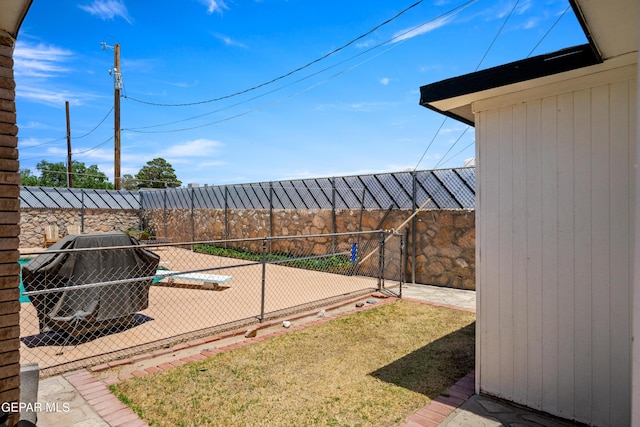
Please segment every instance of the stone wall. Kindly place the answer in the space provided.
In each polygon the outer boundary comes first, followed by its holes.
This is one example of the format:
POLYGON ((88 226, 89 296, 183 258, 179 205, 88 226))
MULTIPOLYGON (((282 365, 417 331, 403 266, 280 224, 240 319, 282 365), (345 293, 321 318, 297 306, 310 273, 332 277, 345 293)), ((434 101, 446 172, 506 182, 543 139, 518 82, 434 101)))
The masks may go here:
MULTIPOLYGON (((416 250, 415 262, 416 278, 417 282, 449 287, 475 290, 475 211, 469 210, 442 210, 438 211, 426 211, 419 214, 416 223, 416 240, 415 244, 416 250)), ((409 263, 408 268, 413 268, 409 263)), ((411 263, 412 257, 408 257, 411 263)))
POLYGON ((17 145, 18 141, 17 135, 15 99, 15 82, 13 76, 13 51, 16 40, 4 31, 0 31, 0 402, 14 402, 19 400, 20 373, 19 354, 19 313, 20 309, 19 298, 19 267, 17 262, 19 257, 18 244, 19 226, 19 186, 20 182, 17 145))
MULTIPOLYGON (((173 242, 263 238, 268 236, 305 235, 324 234, 385 229, 395 229, 411 215, 411 211, 397 210, 389 212, 382 210, 335 210, 335 220, 331 210, 219 210, 214 209, 194 210, 193 217, 189 209, 168 211, 156 210, 145 211, 144 228, 161 237, 166 237, 173 242)), ((475 290, 475 212, 471 210, 428 210, 419 212, 415 218, 415 234, 411 229, 411 220, 406 227, 408 239, 406 246, 407 258, 405 277, 409 283, 412 279, 415 259, 415 283, 475 290)), ((67 234, 67 226, 81 223, 83 213, 79 210, 22 209, 20 220, 20 248, 42 247, 44 228, 47 224, 57 224, 61 234, 67 234)), ((121 211, 87 209, 84 213, 84 233, 105 232, 140 228, 139 212, 135 210, 121 211)), ((290 253, 319 254, 326 253, 331 245, 341 241, 321 236, 302 240, 288 239, 273 241, 270 250, 290 253)), ((260 241, 249 244, 244 243, 236 245, 246 250, 261 251, 260 241)))
POLYGON ((68 226, 76 224, 85 226, 82 230, 85 234, 118 231, 140 228, 140 218, 138 210, 117 210, 85 209, 83 222, 83 211, 76 209, 59 209, 55 210, 43 209, 21 209, 20 214, 20 248, 31 248, 42 247, 44 242, 43 236, 46 225, 53 224, 57 225, 61 235, 66 235, 68 226))
MULTIPOLYGON (((331 210, 224 210, 220 209, 194 210, 185 209, 168 211, 158 210, 145 211, 145 226, 157 235, 166 237, 173 241, 195 241, 260 238, 267 236, 322 234, 396 228, 411 216, 411 211, 395 210, 388 214, 383 210, 335 210, 335 221, 331 210)), ((408 257, 406 279, 411 282, 415 247, 415 282, 465 289, 475 289, 475 212, 471 210, 429 210, 419 212, 415 219, 415 243, 411 240, 413 233, 409 226, 407 247, 408 257)), ((277 246, 271 249, 295 253, 325 253, 333 240, 319 237, 308 240, 304 248, 291 246, 304 243, 292 239, 272 242, 277 246)), ((245 250, 261 251, 259 242, 242 245, 245 250)))

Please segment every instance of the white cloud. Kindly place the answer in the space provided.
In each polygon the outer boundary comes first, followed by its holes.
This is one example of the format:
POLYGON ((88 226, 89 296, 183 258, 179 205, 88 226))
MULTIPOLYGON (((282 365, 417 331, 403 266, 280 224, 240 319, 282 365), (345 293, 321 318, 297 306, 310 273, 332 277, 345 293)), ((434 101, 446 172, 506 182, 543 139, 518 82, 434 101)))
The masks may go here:
POLYGON ((375 41, 373 39, 369 39, 364 41, 356 43, 355 46, 359 48, 365 48, 369 47, 373 45, 375 41))
POLYGON ((162 83, 167 85, 176 87, 181 88, 191 88, 196 87, 200 84, 198 80, 193 80, 192 82, 180 81, 164 81, 163 79, 162 83))
POLYGON ((431 64, 429 65, 424 65, 419 68, 419 72, 424 73, 424 72, 428 72, 436 70, 441 70, 442 68, 441 64, 431 64))
POLYGON ((64 64, 72 58, 72 51, 49 45, 40 44, 34 45, 19 41, 17 41, 13 57, 14 61, 14 70, 17 77, 27 76, 32 77, 49 77, 70 71, 64 64))
POLYGON ((108 19, 112 20, 116 17, 120 17, 131 25, 133 22, 131 17, 130 17, 126 6, 122 0, 95 0, 89 5, 79 5, 80 8, 85 11, 104 20, 108 19))
POLYGON ((218 161, 199 162, 195 167, 197 169, 204 169, 214 167, 221 166, 226 164, 227 163, 221 160, 216 160, 218 161))
MULTIPOLYGON (((46 142, 47 141, 39 138, 28 137, 24 137, 19 139, 19 147, 20 149, 24 149, 32 147, 43 146, 46 142)), ((25 127, 26 126, 21 126, 21 129, 25 127)), ((21 155, 23 154, 22 152, 21 155)))
POLYGON ((222 41, 225 45, 232 46, 237 46, 239 47, 246 48, 247 46, 241 42, 236 41, 225 35, 217 33, 212 33, 213 36, 222 41))
MULTIPOLYGON (((98 149, 87 151, 87 149, 74 149, 72 152, 74 159, 80 161, 90 164, 94 164, 96 161, 111 162, 111 167, 113 168, 114 153, 113 149, 107 148, 98 149)), ((109 141, 112 146, 113 142, 109 141)), ((62 154, 67 152, 63 152, 62 154)))
POLYGON ((222 9, 228 9, 228 8, 225 3, 224 0, 199 0, 200 2, 206 6, 207 6, 207 12, 208 14, 212 14, 217 11, 221 13, 222 9))
POLYGON ((387 102, 353 102, 355 103, 333 104, 321 104, 316 106, 315 109, 321 111, 331 110, 346 111, 369 112, 378 111, 383 108, 395 105, 395 103, 387 102))
POLYGON ((522 27, 524 29, 530 29, 534 28, 538 25, 539 21, 539 19, 534 17, 527 20, 522 27))
POLYGON ((168 148, 160 153, 160 157, 170 158, 176 160, 186 158, 191 158, 196 157, 201 158, 213 155, 217 153, 219 148, 224 145, 218 141, 216 141, 202 138, 194 140, 180 143, 168 148))
POLYGON ((412 28, 407 30, 407 29, 396 32, 393 36, 393 43, 398 42, 409 39, 427 33, 444 26, 453 20, 455 15, 448 15, 428 22, 417 27, 412 28))
POLYGON ((526 0, 528 1, 524 1, 520 2, 515 12, 516 14, 521 15, 528 11, 532 6, 531 0, 526 0))
POLYGON ((457 133, 464 131, 465 131, 466 127, 462 126, 464 127, 445 127, 440 130, 440 134, 444 134, 457 133))
POLYGON ((390 79, 385 77, 385 78, 380 79, 380 83, 385 86, 389 84, 390 80, 390 79))
POLYGON ((67 92, 61 92, 58 90, 50 90, 33 86, 19 85, 16 90, 16 96, 26 100, 42 104, 58 107, 62 107, 65 105, 65 101, 69 101, 70 105, 81 105, 82 103, 77 97, 67 92))

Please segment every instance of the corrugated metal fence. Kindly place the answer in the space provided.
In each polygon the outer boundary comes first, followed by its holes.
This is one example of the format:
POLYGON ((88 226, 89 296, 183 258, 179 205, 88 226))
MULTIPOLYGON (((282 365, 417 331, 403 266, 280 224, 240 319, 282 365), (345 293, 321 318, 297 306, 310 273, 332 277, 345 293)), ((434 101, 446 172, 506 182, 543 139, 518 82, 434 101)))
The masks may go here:
POLYGON ((430 209, 473 209, 475 202, 475 168, 460 168, 428 171, 402 172, 382 174, 267 182, 221 186, 212 186, 159 190, 145 190, 141 192, 141 203, 143 209, 291 209, 415 209, 427 200, 431 199, 430 209))
POLYGON ((140 209, 140 195, 138 191, 132 191, 122 190, 118 191, 112 190, 83 189, 67 188, 43 187, 21 187, 20 192, 20 196, 21 208, 46 209, 102 209, 125 210, 135 210, 140 209))
POLYGON ((146 189, 139 191, 53 188, 47 187, 22 187, 20 194, 21 208, 64 209, 113 209, 117 210, 164 209, 321 209, 415 209, 427 200, 431 201, 427 209, 473 209, 475 204, 475 168, 460 168, 421 171, 282 181, 170 189, 146 189))

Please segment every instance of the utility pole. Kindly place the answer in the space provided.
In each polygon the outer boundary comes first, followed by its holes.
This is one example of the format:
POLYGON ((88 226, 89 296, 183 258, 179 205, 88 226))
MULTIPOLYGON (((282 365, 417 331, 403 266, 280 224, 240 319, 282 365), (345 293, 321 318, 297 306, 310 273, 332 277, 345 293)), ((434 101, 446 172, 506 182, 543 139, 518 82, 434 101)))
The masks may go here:
POLYGON ((120 190, 120 121, 120 91, 122 87, 122 78, 120 66, 120 45, 115 43, 114 48, 114 132, 114 186, 115 190, 120 190))
POLYGON ((70 127, 70 123, 69 102, 65 100, 66 118, 67 142, 67 188, 73 188, 72 162, 71 142, 70 127))
POLYGON ((114 69, 108 71, 114 77, 114 187, 116 190, 120 190, 120 162, 121 164, 120 145, 121 141, 120 136, 120 91, 122 88, 122 77, 120 65, 120 45, 108 46, 105 42, 101 42, 102 49, 113 48, 114 50, 114 69))

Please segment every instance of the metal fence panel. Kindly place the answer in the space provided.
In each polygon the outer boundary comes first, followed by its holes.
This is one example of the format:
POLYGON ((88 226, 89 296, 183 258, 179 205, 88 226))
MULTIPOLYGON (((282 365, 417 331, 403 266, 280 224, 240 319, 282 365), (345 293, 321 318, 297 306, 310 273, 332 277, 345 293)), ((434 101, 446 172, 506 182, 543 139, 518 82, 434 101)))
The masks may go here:
POLYGON ((405 172, 297 180, 266 182, 221 186, 157 189, 144 189, 140 191, 23 187, 20 194, 21 206, 29 208, 70 209, 90 208, 103 209, 189 209, 334 209, 411 209, 422 205, 428 199, 432 199, 427 209, 460 208, 473 209, 475 204, 475 168, 460 168, 428 171, 405 172), (412 200, 415 186, 416 201, 412 200))
MULTIPOLYGON (((197 191, 211 194, 210 202, 204 203, 201 207, 237 209, 388 209, 411 209, 420 205, 430 197, 433 205, 426 208, 473 208, 475 195, 475 168, 461 168, 430 171, 406 172, 298 180, 265 182, 258 183, 208 187, 197 191), (414 183, 415 183, 417 200, 413 202, 414 183)), ((190 208, 190 197, 174 198, 167 208, 190 208)), ((145 198, 143 204, 145 209, 158 208, 151 203, 152 199, 145 198)), ((174 189, 186 194, 192 189, 174 189)), ((166 190, 155 190, 161 192, 166 190)))
POLYGON ((140 196, 137 191, 119 190, 85 189, 46 187, 21 187, 20 192, 21 207, 25 208, 48 209, 79 209, 83 208, 108 209, 140 209, 140 196))

